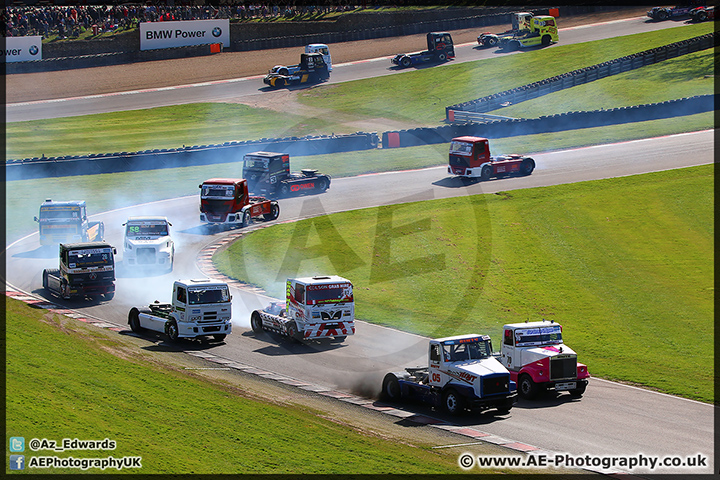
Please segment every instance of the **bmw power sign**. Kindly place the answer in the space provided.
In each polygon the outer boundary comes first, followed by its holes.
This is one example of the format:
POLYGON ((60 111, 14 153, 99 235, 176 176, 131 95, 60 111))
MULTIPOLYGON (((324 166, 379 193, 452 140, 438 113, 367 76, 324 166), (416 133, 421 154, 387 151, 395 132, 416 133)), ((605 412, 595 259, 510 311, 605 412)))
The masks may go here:
POLYGON ((2 62, 19 62, 37 60, 42 60, 42 36, 23 36, 21 37, 5 37, 5 42, 2 62))
POLYGON ((230 34, 229 19, 219 19, 215 20, 179 21, 151 22, 143 22, 139 24, 140 29, 140 50, 148 50, 206 44, 222 43, 225 47, 230 45, 230 34))

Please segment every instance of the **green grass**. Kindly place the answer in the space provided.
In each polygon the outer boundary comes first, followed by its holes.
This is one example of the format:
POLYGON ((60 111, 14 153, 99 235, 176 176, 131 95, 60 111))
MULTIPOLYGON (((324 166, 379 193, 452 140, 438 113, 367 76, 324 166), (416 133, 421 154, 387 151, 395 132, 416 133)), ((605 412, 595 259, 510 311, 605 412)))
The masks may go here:
POLYGON ((704 166, 621 178, 352 211, 256 231, 213 258, 217 266, 227 275, 265 287, 272 295, 283 298, 282 280, 287 276, 325 273, 343 275, 354 282, 358 318, 434 337, 472 332, 489 333, 499 345, 502 324, 545 318, 564 324, 566 340, 596 376, 629 382, 707 402, 713 402, 714 229, 713 216, 713 166, 704 166))
MULTIPOLYGON (((446 106, 492 94, 572 70, 679 40, 707 33, 712 25, 700 24, 576 45, 562 45, 550 49, 464 63, 333 85, 325 85, 302 92, 298 100, 312 107, 325 109, 319 116, 302 116, 233 104, 205 103, 122 112, 57 119, 10 123, 6 125, 6 159, 137 151, 156 148, 175 148, 183 145, 208 144, 264 138, 299 136, 314 134, 353 133, 358 129, 348 122, 384 118, 405 123, 411 126, 436 126, 444 122, 446 106)), ((568 111, 615 107, 657 102, 713 92, 714 79, 704 77, 714 73, 712 51, 695 53, 498 110, 499 114, 529 118, 568 111)), ((712 120, 699 128, 713 128, 712 120)))
MULTIPOLYGON (((432 450, 426 445, 413 446, 354 429, 301 405, 259 401, 242 388, 204 379, 147 359, 138 347, 124 343, 121 337, 8 299, 6 313, 7 340, 6 363, 6 435, 43 439, 109 439, 118 442, 115 451, 65 452, 37 452, 60 457, 91 458, 142 456, 142 469, 127 472, 149 474, 166 473, 223 474, 268 473, 302 474, 307 473, 360 474, 367 473, 459 473, 456 454, 445 450, 432 450)), ((41 473, 79 473, 72 469, 53 468, 41 473)))

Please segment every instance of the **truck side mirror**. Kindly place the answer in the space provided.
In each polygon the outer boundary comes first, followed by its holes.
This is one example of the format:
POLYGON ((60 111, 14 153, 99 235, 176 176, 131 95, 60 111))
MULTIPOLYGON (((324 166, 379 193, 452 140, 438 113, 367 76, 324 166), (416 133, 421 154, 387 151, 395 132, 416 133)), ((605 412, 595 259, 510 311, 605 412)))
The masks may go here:
POLYGON ((117 254, 117 250, 114 246, 113 248, 113 252, 116 256, 117 254))
POLYGON ((35 216, 34 219, 35 222, 39 222, 39 220, 37 216, 35 216))

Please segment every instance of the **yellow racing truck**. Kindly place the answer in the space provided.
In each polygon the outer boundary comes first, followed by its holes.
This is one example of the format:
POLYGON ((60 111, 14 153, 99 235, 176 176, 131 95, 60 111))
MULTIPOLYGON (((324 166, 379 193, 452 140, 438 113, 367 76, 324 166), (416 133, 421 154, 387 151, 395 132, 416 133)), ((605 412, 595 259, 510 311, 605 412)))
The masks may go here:
POLYGON ((546 46, 559 41, 557 22, 554 16, 546 15, 536 15, 526 12, 518 12, 513 14, 512 23, 513 29, 501 34, 482 33, 477 39, 479 45, 486 47, 498 46, 503 49, 508 50, 517 50, 521 48, 526 48, 538 46, 546 46))

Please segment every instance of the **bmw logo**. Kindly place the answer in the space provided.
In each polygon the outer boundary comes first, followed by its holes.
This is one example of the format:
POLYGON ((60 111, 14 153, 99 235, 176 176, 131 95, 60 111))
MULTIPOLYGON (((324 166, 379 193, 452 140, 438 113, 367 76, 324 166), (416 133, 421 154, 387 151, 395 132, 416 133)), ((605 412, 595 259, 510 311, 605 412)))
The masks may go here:
POLYGON ((220 37, 222 34, 222 29, 219 27, 215 27, 212 31, 212 35, 215 37, 220 37))
POLYGON ((29 49, 29 53, 32 55, 37 55, 39 51, 38 47, 35 45, 31 45, 29 49))

